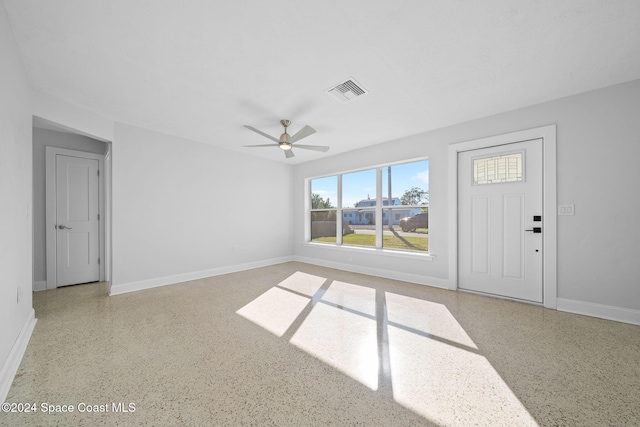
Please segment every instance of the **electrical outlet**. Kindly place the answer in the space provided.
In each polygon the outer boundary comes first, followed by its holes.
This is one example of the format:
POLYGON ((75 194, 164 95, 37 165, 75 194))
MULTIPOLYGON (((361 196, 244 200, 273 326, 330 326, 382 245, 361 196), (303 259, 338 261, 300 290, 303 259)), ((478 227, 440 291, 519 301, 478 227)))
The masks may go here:
POLYGON ((566 204, 562 205, 558 205, 558 215, 565 216, 573 216, 575 211, 574 206, 573 204, 566 204))
POLYGON ((236 246, 232 246, 231 251, 233 253, 237 253, 237 251, 238 251, 236 246))

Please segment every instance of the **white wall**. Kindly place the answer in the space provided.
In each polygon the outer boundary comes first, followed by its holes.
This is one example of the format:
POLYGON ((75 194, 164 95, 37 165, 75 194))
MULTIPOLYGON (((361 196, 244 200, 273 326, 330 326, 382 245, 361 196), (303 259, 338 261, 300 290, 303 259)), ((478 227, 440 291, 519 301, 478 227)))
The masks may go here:
POLYGON ((112 192, 113 196, 112 214, 113 271, 112 294, 121 292, 177 282, 194 278, 289 259, 292 253, 292 167, 282 163, 272 162, 205 144, 122 124, 116 124, 113 146, 112 192))
POLYGON ((31 158, 32 152, 31 106, 28 82, 20 60, 4 7, 0 7, 0 56, 2 64, 0 68, 0 244, 0 402, 4 401, 8 387, 6 383, 12 379, 15 366, 8 366, 11 362, 10 355, 14 353, 17 340, 23 328, 33 314, 31 289, 32 277, 32 162, 31 158), (18 288, 21 294, 21 301, 17 302, 18 288))
POLYGON ((46 288, 46 283, 42 287, 42 283, 46 281, 46 234, 45 230, 46 212, 46 166, 46 146, 82 151, 100 154, 105 154, 107 147, 106 143, 81 135, 55 131, 47 129, 33 128, 33 215, 34 219, 33 232, 34 251, 33 270, 34 290, 36 290, 36 284, 40 283, 41 290, 46 288))
POLYGON ((111 187, 112 201, 111 213, 112 221, 112 294, 182 281, 292 259, 292 167, 177 137, 117 123, 33 88, 34 115, 74 132, 78 132, 99 140, 111 141, 112 159, 111 187), (253 227, 257 222, 261 227, 253 227))
POLYGON ((448 145, 455 143, 557 123, 558 204, 575 204, 575 216, 559 216, 558 221, 558 297, 567 300, 631 310, 636 319, 640 308, 640 228, 638 221, 640 210, 637 186, 640 181, 640 80, 586 93, 406 138, 296 166, 294 176, 295 257, 327 264, 342 263, 353 270, 385 272, 404 279, 413 274, 417 282, 446 286, 448 281, 447 231, 449 227, 448 206, 448 145), (345 253, 304 245, 304 193, 303 182, 305 178, 386 163, 421 156, 430 156, 430 249, 438 256, 431 262, 384 257, 365 253, 352 254, 353 262, 345 263, 345 253))
POLYGON ((111 120, 80 107, 62 100, 52 95, 32 87, 31 94, 33 109, 33 115, 53 123, 60 128, 69 130, 73 133, 79 133, 86 136, 107 142, 113 140, 114 126, 114 122, 111 120))

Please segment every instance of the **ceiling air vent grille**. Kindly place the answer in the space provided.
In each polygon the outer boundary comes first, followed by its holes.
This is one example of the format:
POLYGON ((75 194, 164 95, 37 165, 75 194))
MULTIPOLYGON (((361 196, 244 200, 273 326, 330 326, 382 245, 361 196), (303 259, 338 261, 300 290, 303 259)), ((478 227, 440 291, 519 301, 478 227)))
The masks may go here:
POLYGON ((368 91, 364 88, 352 78, 348 78, 348 79, 330 88, 326 92, 342 103, 345 103, 356 98, 368 93, 368 91))

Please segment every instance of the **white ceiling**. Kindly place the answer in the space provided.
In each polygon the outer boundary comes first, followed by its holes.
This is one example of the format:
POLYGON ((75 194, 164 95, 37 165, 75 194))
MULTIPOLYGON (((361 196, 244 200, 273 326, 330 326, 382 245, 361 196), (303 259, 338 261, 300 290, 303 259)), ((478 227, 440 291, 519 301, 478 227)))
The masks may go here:
POLYGON ((267 158, 295 164, 578 93, 640 78, 640 0, 395 0, 245 0, 223 1, 201 0, 3 0, 32 86, 111 119, 267 158), (242 127, 246 123, 277 137, 281 133, 280 118, 292 119, 291 134, 307 123, 318 131, 302 143, 332 146, 328 153, 295 150, 296 158, 288 159, 276 148, 246 148, 242 145, 270 143, 265 138, 242 127), (371 92, 344 105, 324 91, 351 76, 371 92))

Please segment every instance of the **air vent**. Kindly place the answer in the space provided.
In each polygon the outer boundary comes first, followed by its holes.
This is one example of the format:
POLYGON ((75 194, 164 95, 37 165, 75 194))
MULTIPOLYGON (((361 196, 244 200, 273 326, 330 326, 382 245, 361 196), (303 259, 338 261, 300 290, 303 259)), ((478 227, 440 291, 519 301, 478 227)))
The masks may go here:
POLYGON ((345 103, 356 98, 368 93, 368 91, 352 78, 349 78, 344 81, 327 90, 326 92, 340 102, 345 103))

